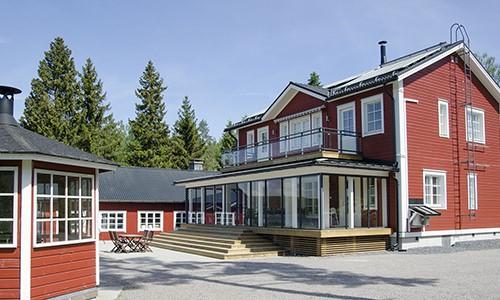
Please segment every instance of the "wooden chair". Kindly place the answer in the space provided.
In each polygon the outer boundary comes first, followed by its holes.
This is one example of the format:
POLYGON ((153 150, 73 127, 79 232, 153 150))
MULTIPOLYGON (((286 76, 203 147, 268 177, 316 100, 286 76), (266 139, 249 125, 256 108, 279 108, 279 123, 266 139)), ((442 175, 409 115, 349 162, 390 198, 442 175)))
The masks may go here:
POLYGON ((114 245, 114 248, 110 251, 116 253, 121 253, 126 251, 127 243, 127 242, 119 238, 116 232, 114 231, 109 231, 110 238, 114 245))
POLYGON ((152 252, 150 245, 154 235, 154 231, 150 230, 145 230, 143 234, 143 236, 139 241, 137 245, 139 251, 144 252, 149 251, 147 252, 152 252))

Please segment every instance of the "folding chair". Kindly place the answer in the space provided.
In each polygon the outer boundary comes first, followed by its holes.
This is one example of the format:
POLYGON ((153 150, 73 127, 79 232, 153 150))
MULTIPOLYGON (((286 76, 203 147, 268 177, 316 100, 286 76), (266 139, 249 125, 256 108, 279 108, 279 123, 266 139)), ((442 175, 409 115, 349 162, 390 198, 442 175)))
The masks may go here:
POLYGON ((127 243, 126 241, 120 239, 115 231, 109 231, 110 238, 114 245, 114 248, 110 251, 116 253, 121 253, 126 251, 127 243))

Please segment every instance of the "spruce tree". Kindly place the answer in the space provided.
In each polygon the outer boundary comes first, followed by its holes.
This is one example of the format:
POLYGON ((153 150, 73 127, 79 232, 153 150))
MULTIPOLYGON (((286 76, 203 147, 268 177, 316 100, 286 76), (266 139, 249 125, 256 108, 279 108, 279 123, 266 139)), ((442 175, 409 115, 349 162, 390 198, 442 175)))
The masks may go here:
MULTIPOLYGON (((225 131, 222 136, 219 142, 221 150, 221 152, 232 150, 236 147, 236 139, 231 134, 229 131, 225 131)), ((228 121, 227 125, 226 123, 226 128, 233 126, 233 123, 230 121, 228 121)))
POLYGON ((90 58, 88 58, 83 66, 81 75, 82 107, 81 120, 79 128, 79 140, 78 147, 85 151, 119 162, 119 152, 124 142, 125 135, 123 128, 114 120, 113 116, 109 111, 111 106, 105 102, 106 94, 103 90, 103 86, 102 82, 98 77, 96 70, 90 58))
POLYGON ((319 74, 315 72, 311 72, 313 73, 310 73, 310 76, 308 80, 307 84, 313 86, 318 86, 318 87, 322 85, 320 79, 319 74))
POLYGON ((78 73, 75 67, 74 60, 69 49, 62 38, 58 37, 50 44, 49 50, 45 52, 44 59, 40 61, 38 69, 38 77, 32 80, 30 93, 26 100, 24 113, 21 119, 21 125, 30 130, 73 146, 78 144, 78 133, 80 121, 81 105, 80 89, 77 79, 78 73))
POLYGON ((189 166, 189 162, 194 159, 202 159, 206 149, 205 141, 201 138, 194 109, 192 107, 187 96, 183 100, 182 105, 178 112, 178 119, 175 123, 174 126, 172 142, 172 160, 173 167, 181 169, 187 169, 189 166))
POLYGON ((167 87, 163 85, 163 80, 158 72, 155 68, 153 62, 149 61, 139 81, 140 87, 135 91, 136 96, 140 99, 140 103, 136 104, 136 118, 129 121, 129 130, 130 138, 128 143, 128 147, 127 163, 134 166, 151 167, 170 167, 169 150, 169 130, 167 125, 164 120, 166 113, 165 103, 163 101, 163 93, 167 87))
POLYGON ((221 169, 220 152, 220 146, 218 142, 209 134, 209 129, 208 124, 206 120, 202 119, 198 125, 198 129, 201 139, 205 142, 206 148, 202 158, 204 165, 204 169, 208 171, 215 171, 221 169))

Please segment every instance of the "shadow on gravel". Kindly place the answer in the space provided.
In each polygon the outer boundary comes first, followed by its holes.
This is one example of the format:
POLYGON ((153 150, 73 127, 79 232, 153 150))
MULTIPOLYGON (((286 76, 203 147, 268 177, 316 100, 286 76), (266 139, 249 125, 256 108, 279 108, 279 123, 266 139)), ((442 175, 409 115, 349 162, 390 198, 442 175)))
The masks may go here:
POLYGON ((372 276, 342 271, 331 271, 320 268, 309 268, 301 265, 288 263, 245 261, 225 261, 203 262, 190 261, 174 262, 166 262, 150 257, 136 257, 118 261, 108 257, 101 257, 101 287, 122 286, 126 289, 136 289, 141 288, 142 284, 173 285, 191 284, 196 281, 278 293, 329 298, 356 299, 371 299, 367 298, 339 295, 317 291, 308 291, 276 287, 278 285, 299 283, 314 286, 334 286, 354 288, 366 285, 388 285, 409 287, 414 286, 432 286, 437 283, 438 279, 388 277, 378 276, 372 276), (248 276, 266 276, 265 284, 260 280, 254 283, 248 276), (239 274, 246 277, 238 278, 239 274))

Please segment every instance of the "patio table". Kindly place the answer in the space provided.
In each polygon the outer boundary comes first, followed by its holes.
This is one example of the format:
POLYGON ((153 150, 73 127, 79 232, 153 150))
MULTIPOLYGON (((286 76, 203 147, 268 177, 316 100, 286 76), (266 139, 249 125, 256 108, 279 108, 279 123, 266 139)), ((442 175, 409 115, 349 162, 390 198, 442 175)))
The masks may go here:
POLYGON ((130 248, 131 252, 140 252, 138 245, 139 241, 143 238, 143 235, 137 234, 121 234, 120 237, 125 239, 127 243, 127 246, 130 248))

